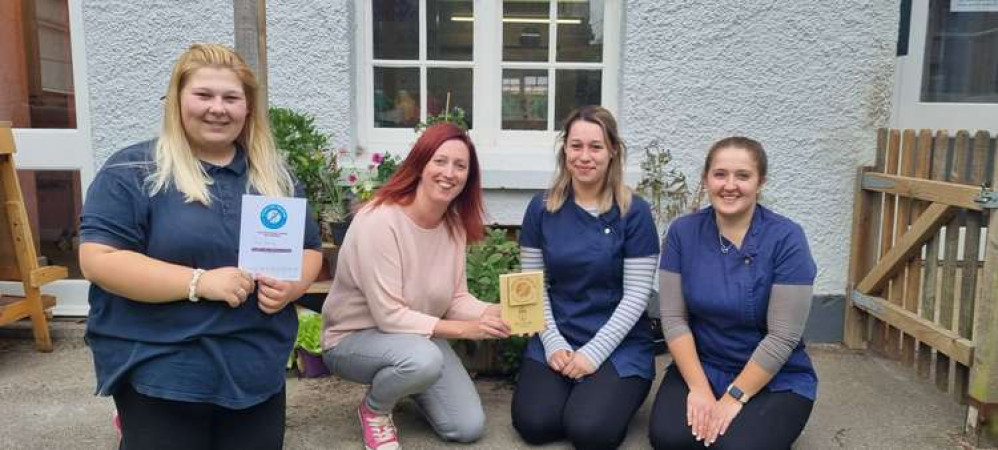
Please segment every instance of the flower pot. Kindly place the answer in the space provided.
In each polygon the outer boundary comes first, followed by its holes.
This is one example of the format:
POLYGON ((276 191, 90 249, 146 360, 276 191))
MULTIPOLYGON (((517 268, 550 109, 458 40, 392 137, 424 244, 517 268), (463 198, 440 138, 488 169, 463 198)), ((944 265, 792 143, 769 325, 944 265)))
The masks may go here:
POLYGON ((497 376, 508 375, 504 369, 501 358, 502 350, 502 342, 497 340, 490 340, 474 341, 462 340, 452 342, 452 347, 462 362, 466 370, 473 375, 486 376, 497 376))
POLYGON ((324 363, 321 354, 314 354, 301 348, 296 348, 296 369, 300 378, 316 378, 329 376, 330 372, 324 363))
POLYGON ((346 233, 350 225, 349 221, 344 222, 330 222, 330 228, 331 234, 334 244, 338 246, 342 246, 346 233))

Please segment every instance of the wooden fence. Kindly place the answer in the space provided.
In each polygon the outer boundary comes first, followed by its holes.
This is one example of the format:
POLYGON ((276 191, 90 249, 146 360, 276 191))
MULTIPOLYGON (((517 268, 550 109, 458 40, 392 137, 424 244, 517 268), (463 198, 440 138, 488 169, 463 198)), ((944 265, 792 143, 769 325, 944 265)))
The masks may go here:
POLYGON ((967 431, 972 440, 985 435, 998 436, 998 304, 998 232, 989 235, 989 230, 998 230, 998 215, 989 212, 998 206, 998 195, 990 189, 998 184, 998 174, 995 170, 995 140, 987 132, 907 130, 880 129, 877 138, 876 166, 859 168, 856 183, 844 343, 853 348, 867 348, 899 360, 923 378, 933 381, 939 389, 950 392, 957 401, 968 404, 967 431))

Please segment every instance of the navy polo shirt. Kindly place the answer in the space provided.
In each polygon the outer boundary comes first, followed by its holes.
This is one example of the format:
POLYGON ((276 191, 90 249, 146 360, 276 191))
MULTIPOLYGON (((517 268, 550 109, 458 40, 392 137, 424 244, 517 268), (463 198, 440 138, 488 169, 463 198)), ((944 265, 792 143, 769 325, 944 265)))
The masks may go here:
MULTIPOLYGON (((544 194, 537 194, 530 203, 524 217, 520 238, 520 245, 542 250, 550 304, 557 327, 572 348, 576 350, 589 342, 610 318, 623 296, 623 275, 624 259, 645 257, 659 254, 658 236, 648 203, 634 195, 628 214, 622 216, 616 204, 607 212, 594 216, 575 203, 571 195, 556 213, 546 211, 544 194)), ((646 312, 639 319, 608 359, 621 377, 638 376, 650 380, 654 378, 654 353, 652 332, 646 312)), ((535 335, 528 343, 525 353, 527 357, 546 365, 544 349, 540 337, 535 335)))
MULTIPOLYGON (((293 307, 268 316, 258 308, 255 291, 240 307, 232 308, 224 302, 202 300, 194 304, 183 297, 174 302, 153 305, 119 297, 92 283, 89 296, 90 310, 85 337, 93 353, 99 395, 111 395, 120 382, 127 382, 144 395, 176 401, 206 402, 237 410, 253 406, 280 392, 285 383, 285 364, 294 342, 298 322, 293 307)), ((150 198, 146 178, 153 169, 155 140, 128 147, 114 154, 97 174, 88 191, 81 220, 81 241, 105 244, 118 249, 135 251, 162 261, 205 270, 237 265, 242 194, 248 193, 248 166, 245 152, 240 148, 232 162, 223 167, 201 162, 212 182, 209 186, 212 206, 185 202, 183 194, 169 187, 150 198)), ((318 228, 310 213, 306 224, 304 248, 320 248, 318 228)), ((304 196, 300 186, 295 195, 304 196)))
MULTIPOLYGON (((710 207, 678 219, 671 225, 663 247, 660 269, 681 275, 683 297, 686 303, 689 323, 701 363, 714 392, 718 397, 742 370, 767 332, 767 313, 773 284, 790 285, 812 285, 816 275, 816 267, 810 252, 804 232, 798 224, 758 204, 740 249, 732 245, 726 254, 721 252, 714 210, 710 207)), ((803 343, 799 343, 781 369, 764 388, 770 391, 791 391, 812 400, 816 397, 817 378, 803 343)), ((725 247, 731 244, 725 239, 725 247)))

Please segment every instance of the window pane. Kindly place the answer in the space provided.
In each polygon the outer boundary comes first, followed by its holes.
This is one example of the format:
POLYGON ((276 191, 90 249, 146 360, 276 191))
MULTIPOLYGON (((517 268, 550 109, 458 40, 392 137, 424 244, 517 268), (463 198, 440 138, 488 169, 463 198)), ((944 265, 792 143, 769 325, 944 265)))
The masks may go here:
POLYGON ((460 108, 465 112, 465 119, 468 126, 472 128, 472 103, 473 81, 472 69, 459 69, 429 68, 428 73, 427 88, 428 86, 427 109, 428 115, 437 115, 443 112, 448 102, 449 93, 449 108, 452 112, 455 107, 460 108))
POLYGON ((561 122, 577 107, 588 105, 601 105, 601 71, 595 70, 557 70, 556 74, 555 121, 556 126, 560 126, 561 122))
POLYGON ((557 60, 572 62, 602 62, 603 33, 603 18, 604 4, 602 0, 574 1, 559 0, 557 22, 557 60))
POLYGON ((420 119, 419 94, 419 68, 392 68, 374 67, 374 106, 375 114, 374 118, 376 127, 400 128, 413 128, 420 119))
POLYGON ((930 5, 929 20, 927 29, 921 101, 928 102, 998 103, 998 12, 952 12, 949 0, 933 0, 930 5))
POLYGON ((0 62, 0 120, 13 122, 15 128, 76 128, 76 116, 67 0, 36 0, 32 1, 0 1, 0 62))
POLYGON ((502 128, 512 130, 547 130, 548 74, 547 70, 529 70, 507 69, 503 71, 502 84, 502 128))
POLYGON ((473 2, 469 0, 454 0, 450 1, 434 0, 427 0, 427 58, 431 60, 454 60, 471 61, 473 54, 473 2))
POLYGON ((514 2, 508 1, 503 2, 503 61, 548 61, 550 1, 545 0, 530 0, 514 2))
POLYGON ((373 21, 374 59, 391 59, 414 60, 419 59, 419 0, 373 0, 373 21))
POLYGON ((70 278, 82 278, 77 259, 79 243, 79 221, 82 205, 81 181, 79 171, 59 170, 17 170, 18 178, 24 200, 29 223, 38 255, 45 258, 44 263, 65 266, 69 269, 70 278))

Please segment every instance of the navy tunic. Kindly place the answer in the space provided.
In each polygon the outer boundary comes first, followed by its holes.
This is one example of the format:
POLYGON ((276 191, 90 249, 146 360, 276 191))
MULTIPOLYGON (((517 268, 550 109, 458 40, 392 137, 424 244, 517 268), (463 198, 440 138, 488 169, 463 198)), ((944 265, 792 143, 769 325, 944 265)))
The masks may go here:
MULTIPOLYGON (((240 307, 232 308, 225 302, 203 300, 194 304, 183 298, 171 303, 149 304, 120 297, 91 284, 86 339, 93 352, 99 395, 111 395, 119 382, 130 382, 136 391, 148 396, 180 401, 211 403, 236 410, 256 405, 279 392, 285 384, 285 366, 295 338, 298 320, 292 307, 269 316, 258 308, 255 291, 240 307)), ((221 167, 201 162, 213 183, 208 188, 213 200, 210 208, 195 202, 186 204, 183 194, 169 187, 150 198, 145 180, 153 168, 154 140, 125 148, 110 157, 89 187, 81 221, 81 241, 108 245, 121 250, 131 250, 162 261, 205 270, 237 265, 242 194, 248 193, 248 168, 245 152, 240 148, 230 165, 221 167)), ((314 249, 320 246, 317 223, 310 218, 306 222, 304 248, 314 249)), ((295 195, 304 196, 299 187, 295 195)))
MULTIPOLYGON (((767 313, 772 285, 812 285, 816 275, 816 267, 809 250, 805 234, 800 226, 758 204, 740 249, 732 245, 726 254, 721 252, 714 210, 710 207, 678 219, 671 225, 663 247, 660 269, 681 275, 683 297, 686 303, 689 323, 701 363, 714 392, 718 397, 742 370, 767 332, 767 313)), ((792 352, 787 362, 764 388, 770 391, 791 391, 812 400, 816 397, 817 377, 802 342, 792 352)), ((724 239, 725 248, 731 243, 724 239)))
MULTIPOLYGON (((590 341, 613 314, 623 295, 623 275, 624 259, 657 255, 659 250, 658 237, 649 206, 642 198, 634 196, 628 213, 622 217, 617 206, 596 217, 577 205, 571 195, 557 212, 551 213, 545 209, 544 194, 537 194, 529 204, 523 222, 520 238, 521 246, 540 249, 543 256, 550 304, 557 327, 574 351, 590 341)), ((638 376, 649 380, 654 378, 654 352, 652 332, 647 314, 643 314, 608 359, 621 377, 638 376)), ((546 366, 544 348, 539 336, 533 336, 526 349, 526 356, 546 366)))

